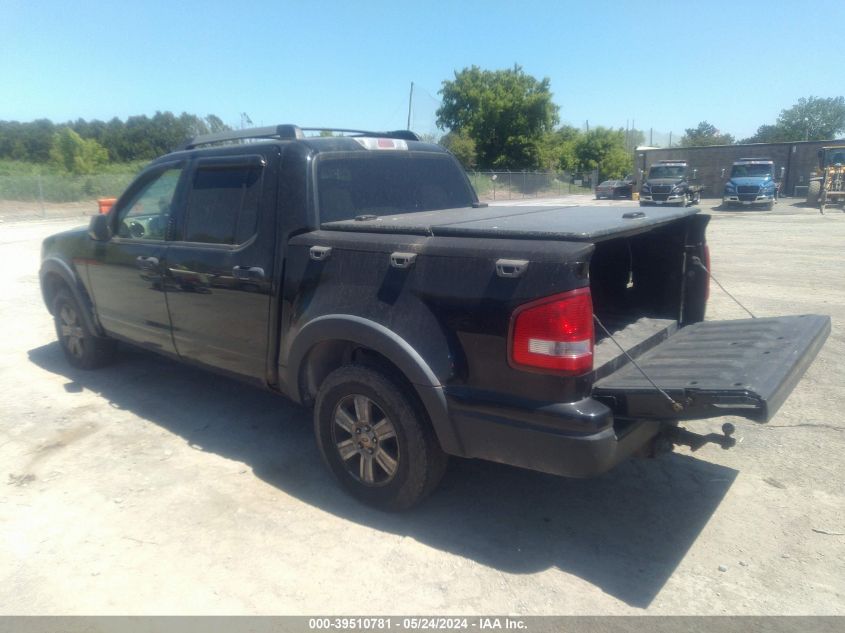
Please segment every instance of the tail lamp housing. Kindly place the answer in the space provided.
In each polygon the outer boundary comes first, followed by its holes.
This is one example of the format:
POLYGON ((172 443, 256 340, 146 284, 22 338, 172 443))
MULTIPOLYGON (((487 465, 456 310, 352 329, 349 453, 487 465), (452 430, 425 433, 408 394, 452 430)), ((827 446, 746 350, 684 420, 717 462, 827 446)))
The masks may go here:
POLYGON ((591 371, 593 367, 594 341, 593 310, 589 286, 551 296, 517 307, 511 318, 509 341, 509 362, 515 368, 541 372, 568 375, 578 375, 591 371))

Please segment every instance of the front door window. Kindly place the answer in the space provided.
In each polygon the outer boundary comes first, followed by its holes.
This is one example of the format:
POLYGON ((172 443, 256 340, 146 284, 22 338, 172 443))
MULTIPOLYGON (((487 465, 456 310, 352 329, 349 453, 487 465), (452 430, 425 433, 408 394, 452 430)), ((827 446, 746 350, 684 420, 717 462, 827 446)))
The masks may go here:
POLYGON ((164 240, 166 235, 171 213, 171 207, 182 169, 175 168, 164 171, 137 192, 123 208, 118 211, 117 230, 117 235, 122 238, 131 239, 164 240))

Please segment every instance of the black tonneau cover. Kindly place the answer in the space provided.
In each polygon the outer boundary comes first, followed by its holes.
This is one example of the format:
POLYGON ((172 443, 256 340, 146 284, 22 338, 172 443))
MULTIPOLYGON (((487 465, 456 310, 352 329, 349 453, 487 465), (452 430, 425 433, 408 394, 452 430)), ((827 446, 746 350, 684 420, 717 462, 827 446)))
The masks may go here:
POLYGON ((594 242, 616 237, 644 232, 656 226, 696 214, 699 210, 694 207, 687 208, 667 207, 642 209, 634 206, 548 206, 542 207, 512 206, 495 206, 491 207, 449 209, 392 215, 383 215, 370 219, 336 221, 321 224, 323 230, 447 236, 582 241, 594 242))

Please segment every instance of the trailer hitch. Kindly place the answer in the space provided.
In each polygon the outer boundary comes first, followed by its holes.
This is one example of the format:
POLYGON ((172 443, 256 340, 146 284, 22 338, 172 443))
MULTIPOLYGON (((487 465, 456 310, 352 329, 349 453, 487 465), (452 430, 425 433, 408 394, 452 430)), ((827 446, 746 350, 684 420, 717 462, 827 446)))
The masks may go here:
POLYGON ((736 445, 736 439, 732 437, 735 432, 735 426, 730 423, 726 423, 721 426, 723 434, 711 433, 705 435, 692 432, 682 427, 669 426, 664 429, 664 434, 673 444, 689 446, 692 452, 696 451, 707 443, 714 443, 720 445, 722 449, 728 449, 736 445))

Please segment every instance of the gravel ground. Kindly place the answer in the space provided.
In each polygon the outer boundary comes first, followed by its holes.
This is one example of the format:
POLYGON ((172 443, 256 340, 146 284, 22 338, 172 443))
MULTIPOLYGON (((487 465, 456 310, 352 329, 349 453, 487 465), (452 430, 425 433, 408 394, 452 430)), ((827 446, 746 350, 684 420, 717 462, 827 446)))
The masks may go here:
MULTIPOLYGON (((483 462, 455 460, 438 493, 420 508, 402 515, 381 514, 359 505, 339 491, 317 457, 307 413, 280 398, 226 379, 126 348, 114 366, 98 372, 75 371, 63 361, 38 290, 37 274, 40 239, 77 223, 85 208, 51 209, 47 216, 77 215, 77 220, 19 220, 33 213, 5 208, 0 227, 0 261, 7 272, 0 280, 0 478, 0 611, 5 614, 406 614, 410 613, 515 614, 845 614, 845 508, 843 504, 845 379, 845 213, 832 212, 825 216, 783 200, 773 212, 725 212, 704 204, 713 217, 709 231, 714 275, 757 314, 824 313, 833 317, 833 333, 812 367, 770 425, 735 420, 739 445, 727 452, 711 444, 693 454, 684 448, 657 460, 632 461, 595 480, 567 480, 483 462)), ((744 313, 714 287, 708 319, 742 318, 744 313)), ((694 424, 700 430, 718 430, 722 420, 694 424)))

